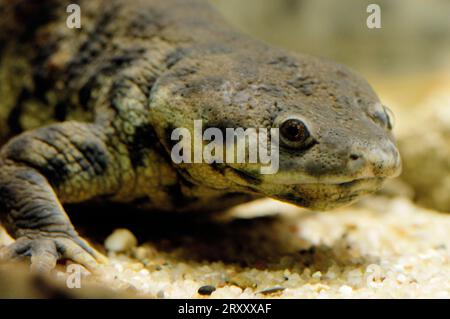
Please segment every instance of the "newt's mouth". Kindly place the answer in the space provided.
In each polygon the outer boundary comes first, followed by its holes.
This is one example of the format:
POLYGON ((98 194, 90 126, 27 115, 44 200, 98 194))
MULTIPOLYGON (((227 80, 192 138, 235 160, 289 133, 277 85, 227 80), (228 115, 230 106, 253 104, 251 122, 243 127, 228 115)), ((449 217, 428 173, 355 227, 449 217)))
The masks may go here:
POLYGON ((286 189, 286 191, 280 194, 271 195, 280 200, 289 202, 304 207, 316 209, 329 209, 353 203, 361 197, 375 192, 380 189, 384 180, 383 178, 377 178, 365 178, 337 184, 332 183, 300 184, 292 185, 286 189))
POLYGON ((246 171, 230 167, 228 171, 233 173, 229 177, 237 176, 237 179, 233 179, 237 184, 243 187, 252 193, 270 197, 304 207, 315 209, 328 209, 337 207, 352 203, 361 197, 375 192, 380 189, 385 178, 383 177, 369 177, 341 180, 326 180, 313 182, 309 180, 305 183, 272 183, 246 171))
POLYGON ((379 177, 368 177, 366 178, 361 178, 355 179, 351 181, 339 183, 333 184, 335 183, 329 183, 332 185, 337 185, 341 187, 363 187, 369 185, 380 183, 381 183, 386 179, 379 177))

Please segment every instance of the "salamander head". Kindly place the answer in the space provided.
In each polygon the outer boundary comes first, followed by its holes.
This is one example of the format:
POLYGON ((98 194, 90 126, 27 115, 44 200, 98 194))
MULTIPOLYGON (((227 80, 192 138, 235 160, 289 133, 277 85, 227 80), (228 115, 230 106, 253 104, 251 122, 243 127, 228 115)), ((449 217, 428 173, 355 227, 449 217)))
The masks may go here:
MULTIPOLYGON (((201 119, 204 127, 217 127, 225 133, 225 128, 279 128, 278 150, 279 166, 276 174, 261 174, 261 163, 190 164, 183 167, 195 181, 211 187, 251 192, 275 198, 307 207, 320 209, 333 207, 352 202, 361 196, 378 190, 385 179, 397 176, 401 169, 401 161, 392 133, 393 118, 389 110, 384 106, 366 81, 339 64, 303 55, 293 55, 261 45, 236 51, 205 54, 198 58, 190 57, 182 60, 156 83, 152 97, 152 115, 158 135, 167 137, 167 128, 187 127, 193 132, 193 121, 201 119)), ((164 144, 170 150, 170 141, 164 144)))

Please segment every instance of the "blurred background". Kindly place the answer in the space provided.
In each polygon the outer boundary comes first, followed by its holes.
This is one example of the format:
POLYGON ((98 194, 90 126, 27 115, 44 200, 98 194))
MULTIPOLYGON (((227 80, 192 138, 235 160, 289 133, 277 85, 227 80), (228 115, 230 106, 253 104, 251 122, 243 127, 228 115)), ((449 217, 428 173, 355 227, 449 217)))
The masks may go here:
POLYGON ((388 185, 388 191, 407 196, 428 207, 445 212, 450 212, 450 1, 446 0, 360 0, 275 0, 210 0, 230 22, 246 33, 269 43, 291 50, 324 57, 347 65, 367 79, 375 89, 384 103, 393 110, 396 116, 395 134, 398 138, 403 157, 404 173, 400 179, 388 185), (370 3, 377 3, 381 9, 381 29, 369 29, 365 23, 369 15, 366 10, 370 3))

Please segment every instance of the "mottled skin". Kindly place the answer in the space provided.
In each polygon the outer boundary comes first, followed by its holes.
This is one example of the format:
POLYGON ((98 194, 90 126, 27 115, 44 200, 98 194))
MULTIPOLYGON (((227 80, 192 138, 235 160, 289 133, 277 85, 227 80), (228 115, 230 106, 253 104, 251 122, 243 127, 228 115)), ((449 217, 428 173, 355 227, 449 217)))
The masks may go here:
POLYGON ((50 270, 60 258, 71 259, 93 269, 103 258, 78 236, 61 204, 99 200, 103 202, 120 202, 155 210, 220 210, 257 197, 268 196, 311 208, 329 208, 352 202, 361 195, 377 190, 384 179, 399 174, 400 160, 390 129, 389 118, 376 95, 366 81, 342 66, 331 62, 270 47, 235 31, 208 5, 196 0, 97 0, 79 1, 82 11, 82 30, 68 29, 66 25, 65 1, 50 0, 40 1, 0 0, 0 136, 6 143, 0 152, 0 220, 17 242, 0 250, 1 259, 31 256, 32 266, 39 270, 50 270), (171 132, 176 127, 193 127, 193 120, 202 119, 206 127, 274 127, 291 117, 299 118, 306 124, 314 141, 308 148, 297 149, 280 145, 280 171, 273 175, 260 175, 257 164, 175 164, 170 160, 171 132))

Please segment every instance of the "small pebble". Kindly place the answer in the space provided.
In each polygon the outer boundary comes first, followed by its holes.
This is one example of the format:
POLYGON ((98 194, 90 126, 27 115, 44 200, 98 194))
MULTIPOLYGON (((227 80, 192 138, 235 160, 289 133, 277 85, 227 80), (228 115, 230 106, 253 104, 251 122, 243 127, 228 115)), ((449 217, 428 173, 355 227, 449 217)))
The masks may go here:
POLYGON ((406 276, 402 274, 399 274, 396 279, 397 279, 398 282, 403 283, 407 282, 407 280, 408 280, 406 276))
POLYGON ((210 295, 217 289, 213 286, 209 285, 204 285, 206 286, 203 286, 198 289, 198 293, 201 295, 210 295))
POLYGON ((257 284, 255 283, 254 278, 245 273, 240 273, 236 275, 235 275, 230 278, 229 278, 228 282, 242 288, 243 289, 250 287, 251 288, 255 288, 257 284))
POLYGON ((105 248, 109 251, 118 253, 122 252, 126 252, 137 246, 137 240, 135 236, 129 230, 125 229, 116 229, 105 241, 105 248))
POLYGON ((319 271, 316 272, 311 276, 316 279, 321 279, 322 275, 323 274, 319 271))
POLYGON ((343 285, 339 288, 339 292, 343 294, 343 295, 347 295, 347 296, 352 294, 353 290, 352 287, 345 285, 343 285))
POLYGON ((285 289, 284 287, 278 286, 280 287, 275 287, 263 290, 264 291, 260 291, 261 294, 268 295, 278 293, 284 291, 285 289))
POLYGON ((137 247, 133 252, 134 257, 140 261, 142 262, 148 258, 148 250, 143 247, 137 247))
POLYGON ((143 269, 139 271, 139 275, 140 274, 144 276, 147 276, 151 273, 146 269, 143 269))

